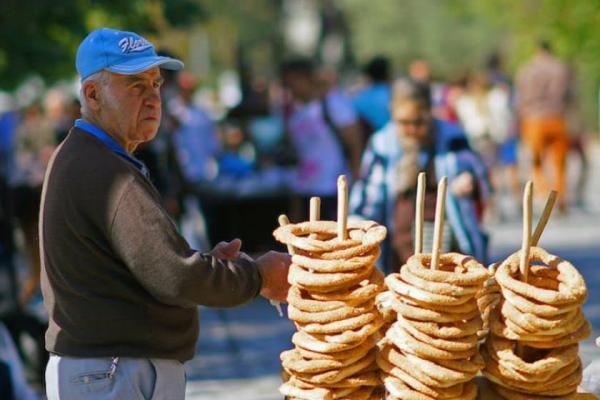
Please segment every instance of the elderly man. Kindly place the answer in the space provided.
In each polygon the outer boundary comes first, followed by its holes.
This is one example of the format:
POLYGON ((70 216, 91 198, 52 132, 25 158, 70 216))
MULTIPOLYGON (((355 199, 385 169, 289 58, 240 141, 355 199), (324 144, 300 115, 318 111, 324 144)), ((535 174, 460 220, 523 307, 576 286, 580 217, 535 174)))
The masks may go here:
POLYGON ((288 254, 270 252, 254 261, 240 251, 240 240, 219 244, 207 255, 190 249, 161 205, 159 196, 149 181, 145 167, 132 154, 138 145, 154 138, 161 118, 160 88, 162 80, 159 68, 180 69, 184 66, 179 60, 157 56, 152 44, 137 34, 103 28, 92 32, 79 46, 76 63, 81 79, 82 116, 53 156, 45 178, 40 216, 40 242, 42 258, 42 284, 45 306, 49 315, 49 327, 46 335, 47 349, 51 354, 46 373, 48 399, 184 399, 185 377, 182 362, 193 358, 198 334, 198 316, 196 305, 228 307, 246 303, 259 294, 273 300, 283 301, 287 293, 287 272, 290 261, 288 254))

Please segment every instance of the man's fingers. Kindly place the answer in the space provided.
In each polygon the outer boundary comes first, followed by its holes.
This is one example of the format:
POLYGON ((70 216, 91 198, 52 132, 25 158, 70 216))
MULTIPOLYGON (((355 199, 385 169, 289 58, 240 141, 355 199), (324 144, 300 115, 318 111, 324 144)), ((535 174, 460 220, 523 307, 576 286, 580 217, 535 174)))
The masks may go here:
POLYGON ((237 239, 235 239, 230 242, 222 242, 218 245, 223 245, 219 247, 219 252, 225 257, 232 258, 237 256, 242 244, 241 240, 237 239))

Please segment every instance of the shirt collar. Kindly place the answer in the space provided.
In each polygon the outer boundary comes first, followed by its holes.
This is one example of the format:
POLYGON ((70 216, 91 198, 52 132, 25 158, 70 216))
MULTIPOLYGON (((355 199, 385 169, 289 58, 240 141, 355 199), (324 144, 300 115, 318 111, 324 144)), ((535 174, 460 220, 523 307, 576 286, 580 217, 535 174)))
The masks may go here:
POLYGON ((111 150, 131 163, 145 176, 148 177, 149 173, 147 168, 144 163, 137 159, 127 152, 124 148, 102 129, 95 125, 82 119, 76 119, 74 126, 90 134, 99 140, 111 150))

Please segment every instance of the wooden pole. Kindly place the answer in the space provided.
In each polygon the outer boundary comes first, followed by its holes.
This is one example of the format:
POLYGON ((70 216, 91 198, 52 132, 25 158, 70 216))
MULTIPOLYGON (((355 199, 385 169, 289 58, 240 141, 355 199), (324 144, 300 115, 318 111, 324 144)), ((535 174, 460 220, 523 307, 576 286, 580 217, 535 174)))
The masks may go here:
POLYGON ((444 222, 445 202, 447 186, 447 177, 443 176, 438 185, 435 216, 434 233, 432 254, 431 261, 431 269, 435 270, 438 268, 442 239, 444 222))
POLYGON ((415 227, 414 250, 415 255, 421 254, 423 251, 423 231, 424 209, 425 186, 426 182, 426 175, 424 171, 418 174, 417 193, 415 208, 415 227))
POLYGON ((519 271, 520 269, 521 279, 523 282, 527 282, 529 266, 529 255, 531 244, 532 218, 532 197, 533 185, 532 181, 528 181, 524 190, 523 203, 523 219, 522 242, 520 262, 519 271))
POLYGON ((531 246, 537 246, 541 236, 546 226, 553 209, 557 196, 557 191, 552 190, 549 195, 547 200, 542 214, 535 230, 532 236, 531 241, 531 246))
MULTIPOLYGON (((285 214, 283 214, 278 217, 278 222, 281 227, 288 225, 290 222, 288 218, 285 214)), ((274 306, 277 310, 279 314, 280 317, 283 317, 283 313, 282 311, 280 302, 274 300, 270 300, 270 304, 274 306)), ((288 252, 290 255, 294 255, 295 251, 292 245, 288 244, 287 247, 288 252)))
POLYGON ((337 182, 338 190, 338 206, 337 215, 338 237, 339 241, 347 239, 347 231, 348 197, 348 189, 346 177, 344 175, 340 175, 337 182))
MULTIPOLYGON (((310 202, 309 221, 314 222, 320 220, 320 215, 321 199, 318 197, 311 197, 310 202)), ((309 238, 313 239, 317 238, 317 233, 309 234, 309 238)))

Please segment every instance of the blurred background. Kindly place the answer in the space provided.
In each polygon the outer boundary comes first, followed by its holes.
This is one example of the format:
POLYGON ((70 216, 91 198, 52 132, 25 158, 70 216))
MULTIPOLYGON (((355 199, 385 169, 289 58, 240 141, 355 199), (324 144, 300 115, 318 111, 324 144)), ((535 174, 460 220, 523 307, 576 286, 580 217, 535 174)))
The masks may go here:
MULTIPOLYGON (((370 137, 390 121, 389 100, 395 84, 406 79, 424 86, 430 95, 432 116, 463 127, 471 146, 489 170, 494 191, 479 222, 490 235, 489 261, 497 261, 520 248, 522 186, 537 174, 548 173, 547 185, 539 188, 535 208, 538 216, 548 190, 564 185, 558 205, 540 243, 547 250, 573 262, 585 277, 591 292, 584 311, 596 329, 600 324, 600 273, 595 266, 600 258, 600 146, 600 3, 596 0, 379 0, 129 0, 1 0, 0 5, 0 322, 0 382, 24 382, 23 395, 38 399, 43 391, 45 317, 39 291, 39 254, 37 248, 37 217, 40 187, 49 157, 79 116, 79 82, 73 65, 78 44, 92 30, 103 26, 138 32, 153 42, 160 53, 176 56, 187 64, 183 73, 167 75, 163 93, 163 122, 156 139, 135 154, 146 163, 167 207, 191 245, 204 251, 219 241, 241 237, 245 251, 255 255, 273 248, 284 250, 271 237, 279 214, 287 213, 293 222, 305 219, 309 194, 328 195, 302 186, 306 155, 323 159, 330 153, 309 140, 298 139, 311 124, 318 124, 335 136, 353 134, 360 136, 359 152, 364 152, 370 137), (543 155, 522 140, 523 92, 518 86, 526 66, 539 56, 540 47, 564 68, 561 97, 564 104, 565 135, 559 147, 542 144, 543 155), (2 363, 13 366, 12 375, 3 375, 2 363), (315 117, 305 105, 310 103, 318 111, 315 117)), ((279 399, 280 351, 290 348, 293 324, 260 299, 244 307, 230 310, 200 309, 201 329, 197 358, 188 363, 188 399, 279 399)), ((581 346, 586 365, 600 355, 589 340, 581 346)), ((345 172, 360 176, 349 159, 345 172)))

